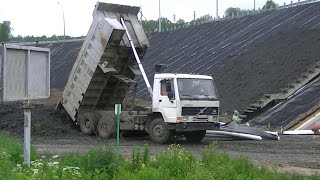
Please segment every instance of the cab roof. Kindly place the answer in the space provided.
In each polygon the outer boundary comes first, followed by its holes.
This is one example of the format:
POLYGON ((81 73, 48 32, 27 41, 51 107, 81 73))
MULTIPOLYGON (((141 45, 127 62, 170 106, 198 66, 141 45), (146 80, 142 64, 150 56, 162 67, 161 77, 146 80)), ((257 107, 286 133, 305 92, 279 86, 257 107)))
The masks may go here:
POLYGON ((204 79, 214 79, 210 76, 206 75, 188 74, 183 74, 167 73, 162 73, 160 74, 155 74, 154 78, 157 79, 173 78, 189 78, 204 79))

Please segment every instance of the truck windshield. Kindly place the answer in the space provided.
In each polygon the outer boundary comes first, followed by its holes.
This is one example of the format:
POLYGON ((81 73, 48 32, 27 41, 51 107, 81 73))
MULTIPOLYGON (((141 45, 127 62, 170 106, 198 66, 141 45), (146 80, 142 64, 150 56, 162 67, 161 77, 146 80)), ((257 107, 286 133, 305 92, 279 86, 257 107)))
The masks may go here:
POLYGON ((218 98, 215 89, 214 85, 213 80, 209 79, 201 79, 183 78, 179 78, 177 79, 179 95, 181 100, 217 100, 218 98))

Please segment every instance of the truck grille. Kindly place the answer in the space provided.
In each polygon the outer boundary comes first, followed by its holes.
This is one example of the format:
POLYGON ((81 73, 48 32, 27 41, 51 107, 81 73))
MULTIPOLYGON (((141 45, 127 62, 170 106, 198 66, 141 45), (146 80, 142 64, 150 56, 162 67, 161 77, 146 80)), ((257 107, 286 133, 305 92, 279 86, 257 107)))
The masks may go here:
POLYGON ((218 107, 206 107, 208 108, 204 107, 182 107, 182 116, 186 116, 201 115, 218 115, 218 107))

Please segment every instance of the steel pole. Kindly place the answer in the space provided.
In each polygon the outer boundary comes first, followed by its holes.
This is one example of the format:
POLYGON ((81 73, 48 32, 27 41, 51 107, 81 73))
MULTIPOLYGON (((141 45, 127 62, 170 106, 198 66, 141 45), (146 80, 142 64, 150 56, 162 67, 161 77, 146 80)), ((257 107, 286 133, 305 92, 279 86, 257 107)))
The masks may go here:
POLYGON ((219 19, 219 14, 218 9, 219 11, 218 4, 219 6, 218 1, 219 0, 216 0, 216 19, 219 19))
POLYGON ((151 87, 150 83, 148 79, 144 69, 142 65, 139 57, 136 50, 131 38, 131 37, 127 28, 123 19, 124 18, 120 18, 121 22, 121 23, 123 26, 127 35, 132 49, 136 60, 138 64, 140 70, 142 74, 143 78, 145 82, 151 98, 153 97, 153 91, 151 87))
POLYGON ((63 26, 64 36, 64 40, 65 38, 65 16, 63 4, 58 1, 57 4, 61 5, 62 12, 63 18, 63 26))
POLYGON ((161 32, 161 7, 160 0, 159 1, 159 21, 158 19, 159 23, 159 30, 157 31, 161 32))
POLYGON ((64 8, 63 11, 63 18, 64 32, 64 40, 65 38, 65 17, 64 8))
POLYGON ((117 107, 116 112, 117 126, 117 143, 116 141, 117 145, 117 150, 120 155, 120 148, 119 150, 120 140, 120 107, 121 107, 119 103, 116 107, 117 107))
POLYGON ((30 166, 31 142, 31 113, 32 107, 29 101, 29 100, 23 105, 24 115, 24 163, 28 166, 30 166))

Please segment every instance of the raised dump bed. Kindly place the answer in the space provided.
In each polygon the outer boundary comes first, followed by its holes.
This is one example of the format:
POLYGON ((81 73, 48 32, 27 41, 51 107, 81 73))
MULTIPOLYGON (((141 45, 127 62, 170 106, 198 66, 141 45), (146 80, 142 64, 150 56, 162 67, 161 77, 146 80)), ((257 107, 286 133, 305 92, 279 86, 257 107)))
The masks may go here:
POLYGON ((139 11, 138 7, 110 4, 98 2, 93 13, 93 21, 80 51, 71 72, 67 83, 63 93, 63 97, 61 103, 74 121, 77 120, 77 117, 86 112, 91 112, 97 110, 113 110, 114 104, 123 102, 128 90, 128 83, 134 83, 134 79, 135 75, 141 73, 136 67, 130 44, 124 28, 121 24, 120 18, 123 18, 138 54, 142 57, 149 45, 149 43, 141 25, 138 20, 137 15, 139 11))

